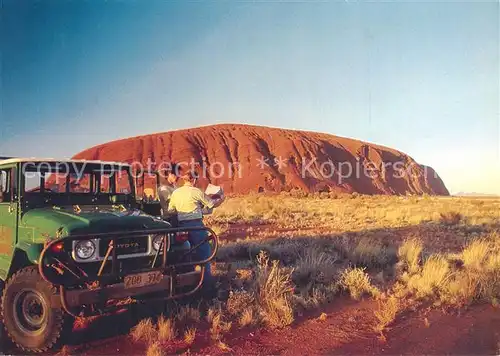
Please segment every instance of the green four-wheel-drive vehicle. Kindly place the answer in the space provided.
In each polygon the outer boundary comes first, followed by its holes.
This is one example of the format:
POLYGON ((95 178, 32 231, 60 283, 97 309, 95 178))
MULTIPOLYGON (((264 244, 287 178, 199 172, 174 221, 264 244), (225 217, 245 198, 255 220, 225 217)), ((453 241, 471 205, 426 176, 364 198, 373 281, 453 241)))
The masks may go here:
POLYGON ((119 163, 77 160, 64 161, 33 159, 0 159, 0 264, 1 320, 9 337, 20 349, 30 352, 44 352, 59 344, 65 332, 70 331, 72 318, 110 313, 128 303, 177 298, 195 293, 202 286, 204 268, 217 252, 217 236, 209 228, 175 228, 161 218, 149 215, 140 210, 136 201, 134 181, 130 166, 119 163), (189 231, 202 229, 207 231, 206 243, 212 244, 212 255, 204 261, 195 261, 193 253, 201 244, 192 247, 188 241, 189 231))

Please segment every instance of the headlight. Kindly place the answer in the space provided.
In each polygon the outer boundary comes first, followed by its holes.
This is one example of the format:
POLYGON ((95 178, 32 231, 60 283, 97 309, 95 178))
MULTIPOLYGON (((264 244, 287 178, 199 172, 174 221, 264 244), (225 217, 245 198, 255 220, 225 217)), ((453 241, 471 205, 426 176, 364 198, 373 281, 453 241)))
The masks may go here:
POLYGON ((164 238, 164 236, 160 235, 156 235, 153 239, 152 244, 155 251, 158 251, 160 249, 162 242, 162 241, 164 238))
POLYGON ((91 258, 94 254, 96 250, 95 244, 92 241, 88 240, 83 240, 78 242, 77 242, 74 249, 77 257, 83 260, 91 258))

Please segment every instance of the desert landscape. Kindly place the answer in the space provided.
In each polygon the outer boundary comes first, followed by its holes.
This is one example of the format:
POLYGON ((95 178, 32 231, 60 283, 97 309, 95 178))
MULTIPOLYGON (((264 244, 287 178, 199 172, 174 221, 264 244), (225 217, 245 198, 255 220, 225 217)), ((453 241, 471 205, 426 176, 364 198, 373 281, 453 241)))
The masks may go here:
POLYGON ((219 289, 219 297, 210 301, 197 298, 164 304, 146 304, 112 316, 76 320, 70 342, 58 354, 102 355, 119 353, 128 355, 207 354, 497 354, 500 350, 500 298, 500 198, 488 198, 421 196, 372 196, 357 194, 294 192, 269 195, 256 193, 231 197, 207 219, 207 224, 221 235, 221 246, 216 259, 215 267, 219 289))
POLYGON ((243 125, 216 125, 117 141, 95 147, 78 154, 74 158, 110 160, 147 163, 148 159, 180 162, 194 156, 199 161, 247 162, 242 167, 250 172, 239 178, 222 174, 216 178, 208 176, 198 184, 203 186, 209 182, 228 187, 229 199, 205 219, 207 225, 220 235, 221 243, 215 263, 219 297, 210 301, 198 298, 157 305, 143 305, 122 314, 102 318, 76 320, 72 343, 61 350, 63 354, 99 355, 116 353, 157 355, 180 354, 494 354, 500 351, 500 197, 452 197, 435 172, 426 171, 408 156, 396 150, 330 135, 243 125), (300 179, 296 167, 252 167, 261 155, 270 160, 283 155, 296 162, 308 156, 320 156, 315 167, 328 160, 357 162, 381 168, 388 159, 400 160, 413 167, 405 177, 391 180, 392 172, 364 178, 348 177, 340 184, 334 179, 300 179))
POLYGON ((44 354, 54 356, 147 355, 500 355, 500 208, 499 43, 500 2, 489 1, 77 1, 1 0, 0 54, 0 355, 44 354))
POLYGON ((222 246, 218 254, 216 268, 221 292, 226 291, 230 295, 202 303, 198 300, 167 306, 163 314, 153 307, 139 312, 152 314, 141 318, 130 312, 103 320, 82 321, 82 325, 75 325, 74 345, 65 347, 62 352, 95 355, 119 353, 157 355, 178 353, 199 354, 496 354, 500 351, 500 227, 499 223, 500 199, 439 197, 357 196, 330 197, 326 192, 300 197, 283 194, 271 197, 258 195, 230 198, 207 223, 221 234, 222 246))

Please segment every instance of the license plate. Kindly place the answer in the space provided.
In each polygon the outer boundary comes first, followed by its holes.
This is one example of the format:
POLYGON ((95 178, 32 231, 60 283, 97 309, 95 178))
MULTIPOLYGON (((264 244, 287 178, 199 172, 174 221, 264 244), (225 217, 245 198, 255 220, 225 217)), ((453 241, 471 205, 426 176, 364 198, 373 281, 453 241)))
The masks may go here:
POLYGON ((124 280, 125 288, 136 288, 159 283, 163 277, 161 271, 157 271, 153 272, 148 272, 131 275, 125 277, 124 280))

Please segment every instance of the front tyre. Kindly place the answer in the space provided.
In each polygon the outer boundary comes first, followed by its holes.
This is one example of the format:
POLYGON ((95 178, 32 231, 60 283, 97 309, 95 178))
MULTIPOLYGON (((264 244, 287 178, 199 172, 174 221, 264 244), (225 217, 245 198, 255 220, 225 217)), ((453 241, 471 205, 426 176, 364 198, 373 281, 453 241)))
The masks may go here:
POLYGON ((3 293, 1 303, 1 313, 5 328, 11 340, 22 350, 30 352, 45 352, 56 346, 60 340, 64 332, 72 330, 72 319, 61 308, 51 305, 51 301, 57 294, 57 289, 50 283, 44 280, 40 275, 36 267, 31 266, 20 270, 11 277, 6 284, 3 293))

